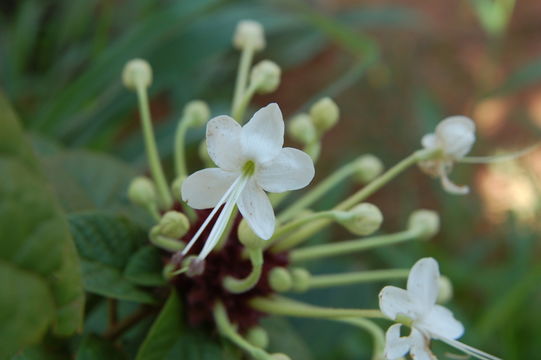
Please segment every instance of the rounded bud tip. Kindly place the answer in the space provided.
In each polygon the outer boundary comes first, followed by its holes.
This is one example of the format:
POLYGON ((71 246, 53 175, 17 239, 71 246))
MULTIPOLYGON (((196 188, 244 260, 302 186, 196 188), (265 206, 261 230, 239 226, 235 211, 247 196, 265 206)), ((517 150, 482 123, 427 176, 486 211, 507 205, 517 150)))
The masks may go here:
POLYGON ((448 302, 452 299, 453 293, 453 287, 451 282, 448 277, 444 276, 440 276, 438 280, 438 292, 437 303, 442 304, 444 304, 448 302))
POLYGON ((182 213, 175 211, 167 211, 162 217, 158 225, 160 235, 162 235, 170 238, 177 239, 185 235, 189 228, 189 221, 187 217, 182 213))
POLYGON ((384 171, 384 167, 380 159, 375 156, 370 154, 366 154, 358 158, 357 163, 358 170, 356 173, 356 178, 363 184, 369 183, 377 177, 384 171))
POLYGON ((279 66, 275 63, 269 60, 263 60, 257 64, 252 68, 250 80, 251 81, 251 85, 256 87, 256 92, 263 94, 270 93, 276 90, 280 84, 281 74, 281 70, 279 66))
POLYGON ((269 276, 269 284, 274 291, 280 292, 284 292, 290 290, 293 284, 293 281, 291 275, 287 269, 282 267, 275 267, 270 271, 269 276))
POLYGON ((240 243, 244 245, 247 249, 260 249, 264 247, 266 241, 258 237, 253 231, 244 218, 240 223, 238 227, 237 233, 240 243))
POLYGON ((145 177, 137 177, 132 180, 129 186, 128 191, 128 197, 132 203, 142 206, 147 206, 156 203, 157 199, 156 194, 156 190, 153 182, 149 179, 145 177))
POLYGON ((309 115, 305 114, 300 114, 292 118, 287 124, 287 131, 289 136, 300 143, 307 145, 313 143, 318 140, 317 131, 309 115))
POLYGON ((210 110, 208 105, 204 101, 198 100, 195 100, 188 102, 184 108, 183 116, 185 119, 185 121, 189 121, 191 126, 198 127, 202 126, 206 124, 210 117, 210 110))
POLYGON ((249 342, 253 345, 259 348, 264 349, 267 347, 269 343, 269 339, 268 334, 266 330, 259 326, 256 326, 249 329, 246 335, 246 340, 249 342))
POLYGON ((145 87, 149 87, 152 82, 153 76, 151 67, 147 61, 142 59, 135 59, 128 61, 124 67, 122 74, 123 83, 128 89, 132 90, 136 90, 137 86, 141 85, 145 87))
POLYGON ((334 126, 338 122, 340 113, 337 105, 330 97, 325 97, 316 102, 310 109, 310 115, 314 124, 319 131, 324 132, 328 130, 334 126))
POLYGON ((237 25, 234 36, 233 40, 233 44, 235 48, 241 50, 247 47, 251 47, 257 51, 261 50, 265 48, 265 40, 264 31, 262 26, 259 22, 251 20, 241 20, 237 25))
POLYGON ((292 289, 297 292, 304 292, 309 289, 310 283, 310 279, 311 275, 308 270, 307 270, 303 268, 294 268, 292 269, 291 270, 291 275, 293 284, 292 285, 292 289))
POLYGON ((408 226, 410 230, 416 230, 419 234, 419 238, 423 240, 427 240, 434 236, 434 235, 438 233, 440 226, 440 221, 439 216, 435 211, 421 209, 415 211, 411 214, 408 222, 408 226))
POLYGON ((339 212, 337 215, 337 221, 355 235, 364 236, 372 234, 379 229, 383 221, 383 215, 377 206, 369 203, 362 203, 345 212, 339 212))

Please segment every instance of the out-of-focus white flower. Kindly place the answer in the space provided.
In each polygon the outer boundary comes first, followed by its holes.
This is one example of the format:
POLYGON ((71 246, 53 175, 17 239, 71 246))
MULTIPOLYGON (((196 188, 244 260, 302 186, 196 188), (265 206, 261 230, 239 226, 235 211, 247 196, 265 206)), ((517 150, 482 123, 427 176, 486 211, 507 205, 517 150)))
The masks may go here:
POLYGON ((265 40, 264 31, 262 26, 259 22, 251 20, 243 20, 238 23, 236 28, 233 40, 234 47, 240 50, 246 47, 251 47, 257 51, 264 49, 265 45, 265 40))
POLYGON ((454 163, 464 157, 471 149, 475 141, 475 123, 470 119, 463 116, 453 116, 447 118, 440 122, 436 128, 435 133, 431 133, 424 136, 421 142, 424 148, 429 149, 437 149, 441 150, 441 158, 428 160, 418 163, 422 170, 433 176, 439 177, 445 190, 451 193, 458 194, 465 194, 469 192, 468 186, 459 186, 453 183, 448 177, 454 163))
POLYGON ((249 122, 242 127, 230 116, 218 116, 208 121, 206 136, 209 156, 219 168, 203 169, 189 176, 182 185, 181 194, 183 199, 192 207, 197 209, 214 208, 205 222, 183 251, 186 254, 222 205, 224 207, 211 232, 198 259, 204 259, 219 240, 236 205, 240 212, 256 235, 266 240, 274 234, 275 222, 274 211, 265 191, 278 193, 303 188, 312 180, 315 172, 313 162, 309 156, 302 151, 291 148, 282 148, 284 140, 284 123, 280 109, 276 103, 272 103, 256 112, 249 122))
POLYGON ((498 358, 455 340, 464 334, 464 326, 455 319, 451 311, 444 307, 436 304, 439 290, 438 281, 440 276, 438 264, 433 258, 423 258, 416 263, 410 271, 407 283, 407 290, 392 286, 385 286, 379 294, 379 305, 381 310, 387 317, 398 322, 390 327, 386 333, 385 356, 389 360, 401 358, 409 352, 415 360, 431 360, 436 359, 430 349, 430 339, 438 339, 462 351, 467 354, 483 360, 494 360, 498 358), (410 327, 412 332, 407 336, 400 336, 400 329, 403 324, 410 327))

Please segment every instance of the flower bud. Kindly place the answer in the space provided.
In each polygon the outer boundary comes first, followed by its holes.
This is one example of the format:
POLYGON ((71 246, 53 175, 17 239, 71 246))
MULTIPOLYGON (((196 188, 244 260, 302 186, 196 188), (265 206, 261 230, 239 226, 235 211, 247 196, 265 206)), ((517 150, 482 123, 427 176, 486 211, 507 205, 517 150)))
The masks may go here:
POLYGON ((369 203, 363 203, 356 206, 349 211, 345 212, 339 212, 337 216, 337 220, 340 224, 348 229, 352 234, 363 236, 370 235, 379 229, 383 220, 383 215, 377 206, 369 203))
POLYGON ((440 304, 444 304, 451 300, 451 299, 453 295, 453 287, 451 282, 448 277, 444 276, 440 276, 438 280, 438 292, 437 303, 440 304))
POLYGON ((151 67, 147 61, 142 59, 133 59, 128 62, 125 66, 122 73, 122 77, 123 83, 128 89, 132 90, 136 90, 138 84, 148 87, 151 85, 153 76, 151 67))
POLYGON ((275 267, 270 271, 269 276, 269 283, 271 287, 274 291, 280 292, 284 292, 290 290, 292 286, 293 281, 291 275, 287 269, 282 267, 275 267))
POLYGON ((293 282, 292 286, 292 290, 296 291, 297 292, 305 292, 309 287, 309 282, 311 275, 306 269, 302 268, 294 268, 289 272, 291 272, 292 282, 293 282))
POLYGON ((251 20, 241 20, 237 25, 234 36, 233 41, 234 47, 241 50, 247 47, 252 47, 256 51, 264 49, 265 45, 265 41, 264 32, 262 25, 258 22, 251 20))
POLYGON ((369 183, 377 177, 382 173, 384 168, 382 163, 375 155, 367 154, 360 157, 357 161, 358 170, 356 174, 356 178, 363 184, 369 183))
POLYGON ((194 100, 189 102, 185 105, 183 113, 184 121, 188 121, 192 127, 199 127, 204 125, 209 120, 210 116, 210 110, 208 106, 204 101, 198 100, 194 100))
POLYGON ((174 239, 178 239, 185 235, 189 229, 190 225, 187 217, 182 213, 175 211, 167 211, 162 217, 158 225, 159 229, 159 234, 174 239))
POLYGON ((322 133, 328 130, 334 126, 338 122, 339 116, 339 109, 335 102, 329 97, 326 97, 321 99, 312 106, 310 110, 310 115, 314 124, 318 131, 322 133))
POLYGON ((262 94, 270 93, 276 90, 280 83, 281 74, 281 70, 279 66, 275 63, 271 61, 267 60, 263 60, 257 64, 252 68, 250 81, 256 88, 256 92, 262 94))
POLYGON ((413 212, 410 216, 408 223, 408 228, 419 232, 419 238, 423 240, 427 240, 434 236, 439 230, 440 224, 439 216, 435 211, 421 209, 413 212))
POLYGON ((258 237, 253 231, 245 219, 242 219, 238 227, 237 233, 240 243, 244 245, 247 249, 260 249, 264 246, 266 241, 258 237))
POLYGON ((291 360, 291 358, 287 355, 283 353, 273 353, 275 354, 271 354, 271 356, 272 360, 291 360))
POLYGON ((132 203, 145 207, 152 204, 155 204, 157 200, 156 196, 156 192, 154 184, 151 180, 145 177, 137 177, 132 180, 129 186, 128 191, 128 197, 132 203))
POLYGON ((317 131, 309 115, 305 114, 300 114, 292 118, 287 124, 287 131, 289 136, 300 143, 307 145, 317 141, 318 138, 317 131))
POLYGON ((251 328, 247 332, 246 336, 246 340, 253 345, 259 348, 264 349, 268 346, 269 342, 269 338, 267 333, 266 330, 259 326, 255 326, 251 328))

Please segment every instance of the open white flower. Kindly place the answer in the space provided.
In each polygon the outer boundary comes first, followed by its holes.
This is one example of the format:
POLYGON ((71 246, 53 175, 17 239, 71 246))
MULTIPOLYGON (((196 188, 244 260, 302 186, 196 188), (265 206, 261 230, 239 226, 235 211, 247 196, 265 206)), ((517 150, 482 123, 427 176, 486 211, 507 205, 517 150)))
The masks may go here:
POLYGON ((209 236, 198 259, 204 259, 214 247, 223 233, 236 204, 240 212, 256 235, 266 240, 274 234, 275 222, 274 211, 265 191, 278 193, 303 188, 313 179, 315 170, 312 159, 305 152, 291 148, 282 148, 284 140, 284 123, 279 106, 274 102, 254 113, 256 114, 242 127, 230 116, 219 116, 210 120, 207 125, 206 137, 209 156, 218 167, 200 170, 189 176, 182 185, 181 194, 183 199, 192 207, 197 209, 214 208, 210 215, 183 251, 185 255, 223 204, 224 207, 209 236))
POLYGON ((379 294, 379 305, 382 312, 389 318, 398 322, 390 327, 386 333, 385 356, 389 360, 401 358, 409 352, 415 360, 427 360, 436 359, 429 347, 431 339, 438 339, 462 351, 467 354, 483 360, 497 360, 498 358, 471 347, 456 340, 465 332, 462 324, 454 318, 452 312, 446 308, 436 304, 438 293, 438 280, 440 276, 438 264, 433 258, 422 258, 414 265, 409 273, 406 290, 392 286, 385 286, 379 294), (411 330, 410 336, 400 336, 400 329, 402 325, 410 326, 411 330))
POLYGON ((470 189, 466 186, 459 186, 451 182, 448 176, 454 163, 464 157, 471 149, 475 141, 475 123, 470 119, 463 116, 453 116, 447 118, 440 122, 436 128, 435 133, 431 133, 424 136, 421 142, 424 148, 431 149, 440 149, 442 154, 440 158, 421 162, 419 164, 422 170, 433 176, 439 177, 445 190, 451 193, 458 194, 466 194, 470 189))

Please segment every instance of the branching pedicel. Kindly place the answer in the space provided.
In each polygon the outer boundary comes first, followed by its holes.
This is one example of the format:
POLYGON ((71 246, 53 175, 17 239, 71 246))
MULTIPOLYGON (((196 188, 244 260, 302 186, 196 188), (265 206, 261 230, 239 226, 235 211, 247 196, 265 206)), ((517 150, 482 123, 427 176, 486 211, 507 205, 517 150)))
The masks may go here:
POLYGON ((339 119, 339 109, 331 99, 325 98, 314 104, 308 114, 300 114, 290 121, 287 128, 288 134, 304 145, 304 151, 283 147, 284 123, 279 106, 273 103, 261 109, 242 127, 245 112, 253 94, 273 92, 280 82, 280 68, 271 61, 265 60, 252 67, 253 54, 265 47, 263 28, 254 21, 243 21, 237 26, 233 44, 242 52, 230 117, 223 115, 209 120, 210 112, 204 101, 195 101, 187 104, 175 137, 175 169, 177 177, 169 189, 160 162, 153 135, 146 88, 152 83, 152 71, 147 62, 137 59, 127 63, 123 75, 124 83, 138 95, 145 142, 152 179, 136 178, 130 186, 129 195, 132 200, 147 209, 157 222, 150 232, 150 241, 162 250, 168 260, 163 272, 184 299, 191 326, 214 325, 220 334, 234 343, 254 359, 289 359, 285 354, 270 354, 265 349, 268 342, 265 331, 258 325, 260 317, 271 314, 326 319, 349 324, 369 332, 373 338, 373 359, 397 359, 409 352, 417 359, 434 359, 428 347, 431 338, 439 339, 478 359, 498 359, 455 340, 463 334, 463 327, 447 309, 435 304, 438 297, 438 284, 447 280, 440 277, 437 262, 433 259, 422 259, 411 269, 393 269, 313 276, 301 266, 304 261, 348 254, 419 239, 428 240, 439 230, 439 218, 434 211, 420 210, 413 212, 404 231, 393 234, 370 236, 380 228, 383 216, 377 207, 363 201, 411 165, 419 164, 424 171, 441 178, 445 190, 454 193, 466 194, 467 188, 454 185, 447 177, 454 162, 464 160, 475 140, 473 121, 464 117, 450 117, 422 140, 423 147, 385 172, 379 160, 371 155, 364 155, 347 164, 313 187, 275 218, 273 207, 281 203, 289 191, 303 188, 311 182, 320 149, 320 139, 339 119), (300 292, 339 285, 408 278, 407 290, 385 286, 380 295, 380 310, 324 308, 295 301, 282 296, 282 292, 300 292), (206 143, 210 159, 219 167, 201 170, 188 177, 184 148, 184 138, 188 128, 207 124, 206 143), (351 176, 362 180, 366 186, 329 210, 314 213, 307 209, 332 188, 351 176), (300 247, 311 236, 332 223, 338 223, 360 238, 316 246, 300 247), (374 318, 387 318, 399 324, 390 326, 386 336, 374 318), (400 325, 411 327, 411 335, 400 338, 400 325), (264 191, 276 193, 269 199, 264 191))

